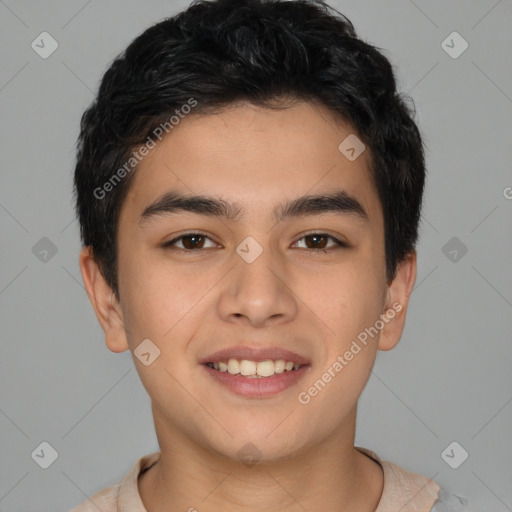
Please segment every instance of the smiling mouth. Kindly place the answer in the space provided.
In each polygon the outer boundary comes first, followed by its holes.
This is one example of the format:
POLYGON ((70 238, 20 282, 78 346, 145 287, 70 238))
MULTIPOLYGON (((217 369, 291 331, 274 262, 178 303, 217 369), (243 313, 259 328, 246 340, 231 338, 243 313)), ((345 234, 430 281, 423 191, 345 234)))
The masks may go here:
POLYGON ((298 364, 292 361, 286 361, 282 359, 274 360, 255 361, 244 359, 237 359, 232 358, 225 360, 221 360, 217 362, 208 362, 204 364, 214 370, 224 373, 229 373, 230 375, 248 378, 266 378, 281 374, 295 371, 304 365, 298 364))

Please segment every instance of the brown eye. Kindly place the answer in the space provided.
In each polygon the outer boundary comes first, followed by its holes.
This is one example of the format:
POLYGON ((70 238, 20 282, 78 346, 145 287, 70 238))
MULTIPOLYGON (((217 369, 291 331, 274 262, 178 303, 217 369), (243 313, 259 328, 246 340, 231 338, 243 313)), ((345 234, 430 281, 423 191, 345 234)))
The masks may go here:
MULTIPOLYGON (((196 249, 204 249, 205 240, 211 240, 207 236, 200 233, 187 233, 189 234, 182 235, 168 242, 165 242, 161 247, 180 250, 185 251, 192 251, 196 249), (177 246, 175 245, 181 243, 182 247, 177 246)), ((213 244, 213 248, 217 245, 213 244)))
POLYGON ((337 246, 347 247, 347 245, 334 237, 324 233, 311 233, 304 236, 298 240, 307 240, 305 248, 310 249, 316 249, 325 250, 330 249, 337 246), (333 241, 335 245, 328 247, 327 244, 329 239, 333 241))

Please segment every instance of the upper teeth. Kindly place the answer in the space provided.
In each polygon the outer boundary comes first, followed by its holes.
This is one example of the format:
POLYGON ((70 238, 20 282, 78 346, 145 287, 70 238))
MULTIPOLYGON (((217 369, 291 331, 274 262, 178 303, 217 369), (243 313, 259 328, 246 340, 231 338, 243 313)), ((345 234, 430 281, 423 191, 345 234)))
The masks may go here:
POLYGON ((298 369, 301 366, 292 362, 287 362, 283 360, 267 360, 258 362, 249 360, 238 360, 233 358, 226 361, 221 361, 213 363, 208 363, 208 365, 222 372, 227 372, 234 375, 239 374, 243 376, 255 376, 266 377, 282 373, 286 370, 289 371, 298 369))

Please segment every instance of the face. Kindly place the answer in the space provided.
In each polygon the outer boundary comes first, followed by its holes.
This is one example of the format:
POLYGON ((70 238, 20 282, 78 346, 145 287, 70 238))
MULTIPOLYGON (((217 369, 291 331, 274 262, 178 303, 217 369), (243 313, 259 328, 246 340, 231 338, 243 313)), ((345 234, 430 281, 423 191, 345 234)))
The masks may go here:
POLYGON ((258 458, 274 460, 309 450, 334 437, 346 438, 354 427, 356 403, 369 377, 378 348, 386 350, 396 345, 402 332, 406 306, 415 276, 414 256, 404 262, 391 286, 386 283, 383 213, 369 170, 369 149, 356 158, 338 146, 356 130, 334 118, 325 108, 302 102, 281 110, 264 109, 240 103, 215 115, 189 115, 141 161, 121 211, 118 230, 120 303, 111 302, 111 293, 84 250, 81 257, 82 276, 106 336, 107 346, 116 353, 130 348, 141 380, 151 398, 158 436, 177 435, 201 447, 236 460, 244 450, 254 450, 258 458), (237 369, 243 373, 255 372, 268 376, 232 375, 237 369), (286 370, 286 362, 300 364, 299 369, 286 370), (203 201, 191 200, 192 196, 203 196, 203 201))

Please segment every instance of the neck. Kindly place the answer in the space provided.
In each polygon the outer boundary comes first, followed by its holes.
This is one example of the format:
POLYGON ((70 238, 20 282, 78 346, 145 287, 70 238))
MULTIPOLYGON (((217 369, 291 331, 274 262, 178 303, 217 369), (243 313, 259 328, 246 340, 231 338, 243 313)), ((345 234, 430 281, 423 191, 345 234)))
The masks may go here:
POLYGON ((170 432, 155 413, 155 421, 161 452, 160 460, 139 477, 139 491, 147 512, 162 512, 187 511, 214 512, 228 510, 235 512, 254 512, 264 510, 270 512, 286 510, 306 510, 310 512, 324 510, 374 512, 382 494, 383 476, 380 465, 354 448, 355 410, 350 422, 351 435, 347 435, 346 430, 333 433, 329 438, 309 449, 305 449, 284 461, 259 461, 251 465, 246 465, 236 460, 232 460, 206 449, 175 431, 170 432))

